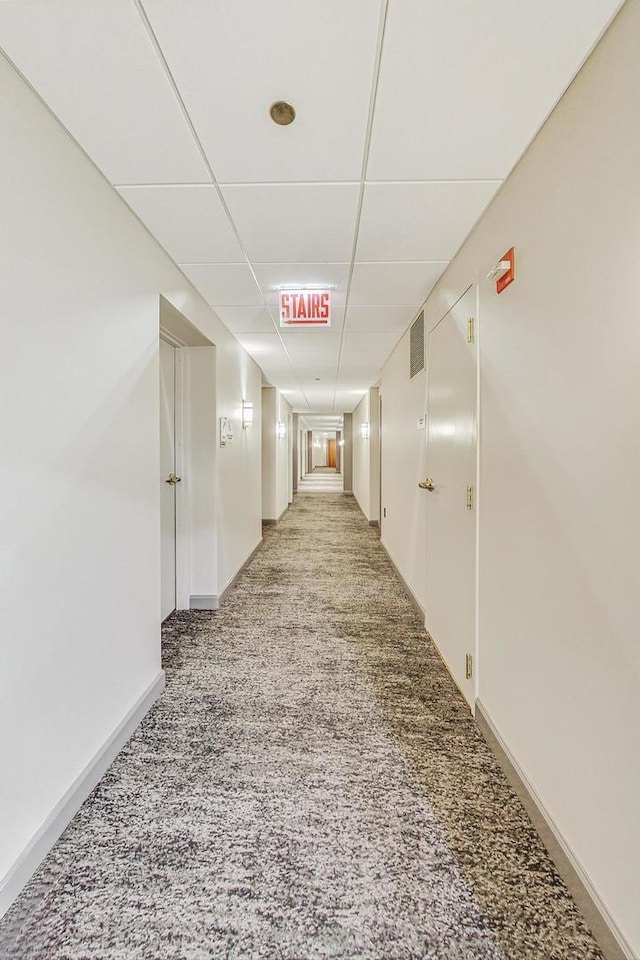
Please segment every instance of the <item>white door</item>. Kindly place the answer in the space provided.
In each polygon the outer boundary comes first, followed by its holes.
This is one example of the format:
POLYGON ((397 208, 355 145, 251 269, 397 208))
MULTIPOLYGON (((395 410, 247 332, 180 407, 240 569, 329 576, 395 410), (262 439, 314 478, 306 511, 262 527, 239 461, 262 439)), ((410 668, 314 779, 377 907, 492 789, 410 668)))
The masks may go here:
POLYGON ((161 524, 161 620, 165 619, 176 609, 176 527, 175 416, 175 349, 165 341, 160 340, 160 488, 161 524))
POLYGON ((427 498, 426 557, 426 625, 456 682, 469 704, 473 705, 475 698, 475 679, 466 675, 478 666, 466 659, 469 654, 475 660, 476 585, 476 471, 477 425, 476 416, 477 360, 475 337, 476 291, 472 286, 429 334, 427 358, 428 372, 428 432, 427 471, 434 488, 424 490, 427 498))

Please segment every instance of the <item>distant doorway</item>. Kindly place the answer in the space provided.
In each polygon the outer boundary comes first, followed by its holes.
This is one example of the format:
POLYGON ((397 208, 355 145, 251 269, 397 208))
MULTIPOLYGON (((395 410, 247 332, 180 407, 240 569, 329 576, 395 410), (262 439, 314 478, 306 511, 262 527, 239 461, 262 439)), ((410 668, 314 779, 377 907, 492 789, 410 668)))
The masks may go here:
POLYGON ((336 439, 329 439, 327 442, 327 467, 336 469, 336 439))

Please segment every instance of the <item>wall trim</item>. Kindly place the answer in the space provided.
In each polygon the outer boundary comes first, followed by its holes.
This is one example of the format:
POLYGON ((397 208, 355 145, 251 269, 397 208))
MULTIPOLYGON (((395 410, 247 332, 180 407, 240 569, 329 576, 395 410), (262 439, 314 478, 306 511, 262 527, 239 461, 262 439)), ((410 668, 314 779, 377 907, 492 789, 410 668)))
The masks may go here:
POLYGON ((482 703, 476 699, 475 708, 475 717, 480 730, 510 783, 516 792, 557 869, 584 917, 607 960, 637 960, 635 954, 604 903, 598 894, 589 876, 551 816, 532 784, 507 746, 482 703))
POLYGON ((275 525, 279 523, 282 519, 289 509, 290 504, 294 501, 290 501, 281 513, 277 518, 262 518, 262 525, 275 525))
MULTIPOLYGON (((393 560, 387 549, 382 541, 379 542, 387 559, 400 583, 405 593, 413 606, 415 611, 419 616, 423 625, 425 620, 425 611, 393 560)), ((441 656, 439 650, 437 655, 441 656)))
POLYGON ((220 603, 220 598, 216 595, 191 595, 189 601, 189 609, 194 610, 218 610, 220 603))
POLYGON ((154 679, 133 705, 122 720, 64 794, 36 833, 0 881, 0 917, 4 915, 26 885, 94 788, 131 737, 156 700, 162 695, 165 685, 165 673, 161 669, 154 679))
POLYGON ((226 599, 229 593, 234 586, 241 575, 253 560, 262 547, 263 543, 262 537, 237 572, 232 578, 222 592, 219 598, 219 604, 222 605, 226 599))

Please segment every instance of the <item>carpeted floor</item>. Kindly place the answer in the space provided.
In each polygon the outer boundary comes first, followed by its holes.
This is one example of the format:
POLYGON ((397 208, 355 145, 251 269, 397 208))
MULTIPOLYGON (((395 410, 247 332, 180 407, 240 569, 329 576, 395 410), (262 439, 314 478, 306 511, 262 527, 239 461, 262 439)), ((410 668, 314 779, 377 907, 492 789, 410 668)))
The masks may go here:
POLYGON ((265 543, 218 613, 179 613, 170 620, 164 637, 168 688, 0 926, 1 960, 204 960, 210 958, 301 960, 324 958, 487 960, 601 960, 599 951, 410 606, 372 530, 350 497, 302 494, 279 525, 266 530, 265 543))

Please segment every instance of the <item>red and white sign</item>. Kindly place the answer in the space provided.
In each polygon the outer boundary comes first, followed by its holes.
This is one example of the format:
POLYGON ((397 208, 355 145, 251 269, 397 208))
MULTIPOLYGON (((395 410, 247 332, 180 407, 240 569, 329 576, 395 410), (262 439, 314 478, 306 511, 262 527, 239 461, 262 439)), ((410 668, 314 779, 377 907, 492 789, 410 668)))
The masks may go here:
POLYGON ((499 294, 515 280, 515 248, 511 247, 502 257, 501 262, 509 266, 496 280, 496 292, 499 294))
POLYGON ((280 327, 307 326, 331 326, 331 291, 325 290, 280 290, 279 295, 280 327))

